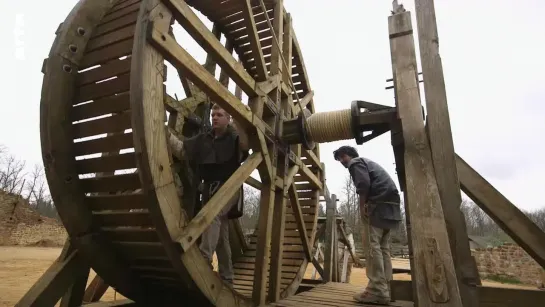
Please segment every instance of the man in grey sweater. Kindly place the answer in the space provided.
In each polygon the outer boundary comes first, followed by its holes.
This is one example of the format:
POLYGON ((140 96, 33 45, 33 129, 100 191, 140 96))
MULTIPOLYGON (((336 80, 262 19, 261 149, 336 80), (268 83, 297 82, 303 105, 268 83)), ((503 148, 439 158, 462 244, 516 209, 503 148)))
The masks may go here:
POLYGON ((381 304, 386 305, 390 302, 389 282, 392 278, 392 266, 390 254, 390 244, 391 230, 397 227, 401 221, 400 196, 397 188, 394 182, 387 172, 378 164, 369 159, 359 156, 355 148, 348 146, 343 146, 334 151, 334 158, 348 169, 359 197, 359 204, 361 216, 364 226, 363 240, 366 253, 366 273, 369 280, 368 287, 362 292, 354 295, 354 299, 361 303, 381 304))

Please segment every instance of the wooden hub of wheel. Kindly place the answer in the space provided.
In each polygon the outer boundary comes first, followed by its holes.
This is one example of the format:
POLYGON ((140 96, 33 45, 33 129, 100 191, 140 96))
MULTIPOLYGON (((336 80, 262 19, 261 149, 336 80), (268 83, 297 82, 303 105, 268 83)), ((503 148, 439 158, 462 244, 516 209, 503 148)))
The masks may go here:
POLYGON ((41 105, 41 135, 43 158, 51 194, 72 243, 101 277, 123 295, 136 301, 190 302, 220 306, 252 306, 275 300, 295 293, 307 267, 317 228, 318 207, 324 184, 324 169, 317 145, 306 148, 300 144, 279 145, 278 140, 283 133, 283 123, 296 119, 303 111, 314 114, 312 93, 290 15, 285 12, 282 1, 206 0, 80 0, 58 29, 56 38, 43 67, 44 78, 41 105), (210 102, 219 103, 250 136, 251 154, 212 199, 195 215, 192 210, 184 165, 177 169, 167 144, 167 126, 180 137, 192 135, 202 130, 208 120, 210 102), (235 277, 233 290, 224 284, 201 255, 196 241, 231 196, 245 181, 261 190, 259 226, 247 243, 241 235, 240 223, 232 220, 230 233, 235 277), (192 45, 206 55, 206 62, 185 49, 192 45), (168 88, 180 85, 186 97, 181 99, 168 88), (256 169, 260 180, 249 177, 256 169))

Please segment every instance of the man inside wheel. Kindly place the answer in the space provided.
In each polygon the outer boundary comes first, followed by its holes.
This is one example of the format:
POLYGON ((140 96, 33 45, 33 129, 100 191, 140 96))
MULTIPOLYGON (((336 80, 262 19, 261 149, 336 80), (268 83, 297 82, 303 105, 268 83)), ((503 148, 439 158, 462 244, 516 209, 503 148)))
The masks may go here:
MULTIPOLYGON (((192 167, 199 183, 199 189, 202 196, 201 204, 204 206, 237 169, 247 157, 249 148, 247 137, 244 131, 239 129, 228 113, 218 105, 214 104, 211 111, 212 129, 182 141, 172 134, 168 132, 168 139, 172 154, 180 160, 185 158, 192 167)), ((219 275, 223 281, 232 286, 234 276, 229 239, 229 219, 239 218, 243 213, 243 191, 241 187, 214 219, 208 228, 203 232, 199 246, 202 253, 212 268, 212 258, 215 251, 218 259, 219 275)))

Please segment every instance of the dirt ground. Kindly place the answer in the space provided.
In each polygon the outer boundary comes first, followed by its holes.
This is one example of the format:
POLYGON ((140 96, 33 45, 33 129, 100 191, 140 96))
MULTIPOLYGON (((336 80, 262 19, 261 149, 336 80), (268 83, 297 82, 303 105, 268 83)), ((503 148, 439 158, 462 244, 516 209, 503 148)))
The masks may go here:
MULTIPOLYGON (((34 247, 0 246, 0 307, 10 307, 15 305, 18 301, 60 255, 61 248, 39 247, 34 247)), ((117 293, 110 287, 103 297, 103 300, 110 301, 124 299, 123 296, 117 293)), ((96 274, 93 270, 87 282, 90 283, 96 274)))
MULTIPOLYGON (((0 307, 14 306, 17 302, 28 290, 38 278, 42 275, 61 252, 61 248, 35 247, 22 247, 0 246, 0 307)), ((365 273, 365 269, 353 268, 350 283, 356 285, 364 287, 367 283, 367 279, 365 273)), ((483 284, 487 286, 536 289, 535 287, 527 286, 502 284, 495 282, 483 281, 483 284)), ((102 300, 109 301, 124 299, 124 297, 109 288, 102 300)), ((393 267, 405 268, 409 268, 408 260, 402 259, 397 259, 393 260, 393 267)), ((395 274, 393 279, 410 280, 410 275, 406 274, 395 274)), ((311 278, 313 270, 312 264, 308 266, 305 278, 311 278)), ((90 277, 88 283, 94 278, 95 274, 93 271, 90 277)))

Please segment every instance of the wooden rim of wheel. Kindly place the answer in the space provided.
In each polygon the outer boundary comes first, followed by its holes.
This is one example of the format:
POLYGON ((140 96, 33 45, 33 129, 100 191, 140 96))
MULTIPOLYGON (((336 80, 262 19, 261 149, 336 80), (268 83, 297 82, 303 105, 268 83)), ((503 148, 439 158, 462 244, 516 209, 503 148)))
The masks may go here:
POLYGON ((285 12, 282 1, 247 1, 109 0, 80 0, 58 30, 55 41, 43 68, 44 77, 41 106, 41 134, 43 159, 52 196, 62 221, 73 243, 93 268, 106 282, 128 298, 142 300, 144 295, 158 294, 207 300, 216 306, 245 306, 264 301, 269 287, 282 297, 295 293, 307 266, 317 227, 318 205, 324 179, 324 167, 319 161, 319 149, 307 150, 298 145, 278 146, 282 120, 294 119, 303 107, 314 113, 312 94, 299 46, 291 25, 291 16, 285 12), (252 153, 225 185, 195 217, 189 218, 179 197, 166 137, 165 118, 166 103, 174 99, 165 93, 166 60, 211 100, 222 106, 249 132, 252 153), (270 225, 257 231, 240 258, 234 260, 235 278, 234 290, 227 287, 209 267, 194 242, 209 224, 210 217, 219 211, 232 191, 229 187, 240 187, 256 168, 260 173, 261 207, 267 209, 260 217, 259 225, 270 225), (199 43, 221 70, 219 81, 179 45, 171 33, 171 26, 175 20, 199 43), (191 7, 208 17, 228 43, 222 44, 197 16, 191 7), (236 84, 236 91, 247 94, 249 109, 226 85, 230 80, 236 84), (271 256, 274 286, 267 286, 268 252, 271 256), (273 261, 277 254, 284 255, 281 261, 273 261), (264 5, 268 14, 261 13, 264 5))

